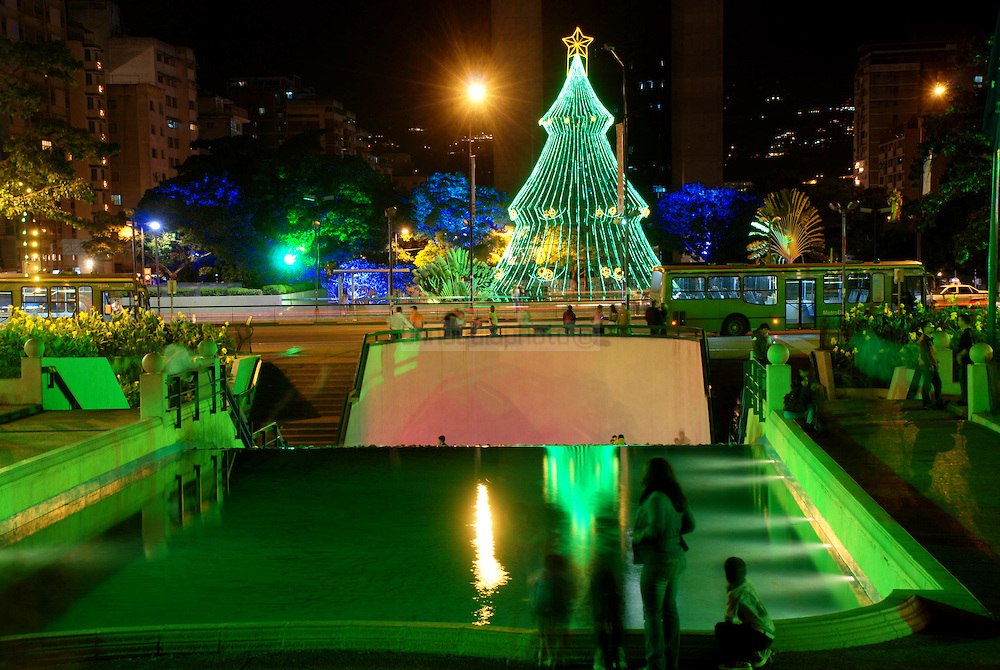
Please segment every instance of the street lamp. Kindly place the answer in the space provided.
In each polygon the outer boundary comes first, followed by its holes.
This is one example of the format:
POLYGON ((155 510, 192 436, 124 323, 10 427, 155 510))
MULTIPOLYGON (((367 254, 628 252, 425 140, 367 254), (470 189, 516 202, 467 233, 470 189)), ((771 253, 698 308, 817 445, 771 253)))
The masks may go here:
POLYGON ((841 301, 842 305, 841 324, 843 327, 843 321, 846 317, 847 283, 846 262, 847 237, 846 226, 846 220, 847 212, 856 209, 860 203, 853 201, 844 206, 837 203, 829 203, 830 209, 841 214, 841 260, 842 270, 841 277, 842 281, 841 290, 841 301))
MULTIPOLYGON (((157 294, 157 311, 158 315, 162 314, 161 303, 160 280, 159 274, 160 272, 160 263, 158 243, 158 236, 154 236, 155 273, 155 278, 157 294)), ((161 230, 161 224, 156 221, 152 221, 147 224, 151 230, 156 231, 161 230)))
POLYGON ((605 44, 603 49, 610 53, 620 65, 622 70, 622 103, 623 119, 620 125, 619 143, 617 152, 619 167, 617 191, 617 211, 620 222, 624 224, 624 294, 624 303, 626 311, 630 312, 630 289, 629 285, 630 245, 629 223, 628 218, 624 210, 624 186, 627 156, 627 108, 626 85, 626 68, 623 62, 617 54, 613 45, 605 44))
POLYGON ((392 316, 393 302, 393 281, 394 261, 392 245, 393 239, 392 218, 397 214, 397 208, 393 206, 389 206, 385 211, 387 222, 389 254, 388 291, 388 297, 389 315, 392 316))
POLYGON ((319 316, 320 277, 320 256, 319 239, 320 221, 313 221, 312 225, 314 229, 314 241, 316 248, 315 266, 316 274, 316 291, 314 315, 317 320, 319 316))
MULTIPOLYGON (((474 310, 474 265, 473 232, 475 224, 475 156, 473 152, 473 139, 472 124, 470 119, 469 141, 470 199, 468 235, 470 309, 474 310)), ((485 87, 481 82, 472 82, 469 86, 468 91, 469 99, 474 103, 481 103, 485 97, 486 92, 485 87)))

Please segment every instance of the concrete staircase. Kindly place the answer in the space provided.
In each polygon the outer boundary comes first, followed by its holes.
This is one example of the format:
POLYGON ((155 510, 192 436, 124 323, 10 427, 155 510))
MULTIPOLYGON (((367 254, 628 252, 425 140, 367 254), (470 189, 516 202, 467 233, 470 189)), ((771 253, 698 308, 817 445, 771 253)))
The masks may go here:
POLYGON ((289 446, 327 447, 335 444, 345 397, 353 385, 360 347, 354 351, 331 356, 289 357, 265 358, 252 415, 254 426, 258 428, 274 420, 280 425, 282 435, 289 446))

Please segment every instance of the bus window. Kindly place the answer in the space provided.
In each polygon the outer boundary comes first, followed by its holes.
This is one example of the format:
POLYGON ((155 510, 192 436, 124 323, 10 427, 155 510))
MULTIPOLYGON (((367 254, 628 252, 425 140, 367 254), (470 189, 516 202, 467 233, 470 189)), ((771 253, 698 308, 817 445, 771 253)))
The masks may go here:
POLYGON ((6 322, 13 308, 13 291, 0 291, 0 323, 6 322))
POLYGON ((711 299, 738 299, 740 286, 739 280, 739 276, 709 276, 707 282, 708 297, 711 299))
POLYGON ((50 288, 50 302, 51 316, 56 318, 73 316, 76 311, 76 288, 67 286, 54 286, 50 288))
POLYGON ((772 275, 752 275, 743 278, 743 300, 749 304, 777 305, 777 277, 772 275))
POLYGON ((874 273, 872 276, 872 293, 871 300, 876 303, 881 303, 885 301, 885 275, 882 273, 874 273))
POLYGON ((863 303, 868 302, 871 292, 871 279, 869 274, 849 274, 847 282, 848 299, 847 303, 863 303))
POLYGON ((672 299, 676 300, 697 299, 705 299, 705 277, 690 277, 684 276, 672 278, 671 286, 672 290, 672 299))
POLYGON ((907 292, 911 294, 916 303, 921 305, 925 304, 924 279, 922 276, 906 276, 904 279, 904 292, 907 292))
POLYGON ((93 308, 93 289, 89 286, 80 286, 78 289, 78 313, 89 313, 93 308))
POLYGON ((48 317, 47 292, 47 288, 43 286, 22 286, 21 307, 29 316, 44 317, 48 317))
POLYGON ((842 280, 841 275, 836 275, 826 274, 823 278, 823 302, 826 304, 837 304, 841 303, 841 290, 842 280))

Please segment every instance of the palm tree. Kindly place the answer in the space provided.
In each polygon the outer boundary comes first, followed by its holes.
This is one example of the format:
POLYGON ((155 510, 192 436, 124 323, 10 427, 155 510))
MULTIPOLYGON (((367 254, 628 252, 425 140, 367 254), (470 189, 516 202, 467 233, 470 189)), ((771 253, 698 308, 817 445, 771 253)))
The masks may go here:
POLYGON ((807 196, 798 190, 786 189, 768 195, 763 204, 757 211, 755 219, 751 224, 751 242, 747 245, 748 259, 761 263, 770 259, 779 263, 793 263, 809 251, 821 249, 824 242, 820 216, 816 208, 811 205, 807 196))

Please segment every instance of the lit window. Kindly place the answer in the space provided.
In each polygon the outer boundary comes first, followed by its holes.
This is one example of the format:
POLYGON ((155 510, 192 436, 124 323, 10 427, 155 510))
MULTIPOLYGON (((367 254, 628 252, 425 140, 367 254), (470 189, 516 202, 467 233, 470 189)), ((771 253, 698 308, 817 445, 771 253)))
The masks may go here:
POLYGON ((42 150, 50 150, 52 147, 52 142, 49 140, 45 139, 41 140, 41 146, 42 150))
POLYGON ((189 125, 189 130, 192 131, 197 131, 198 128, 197 123, 193 122, 192 121, 189 125))

